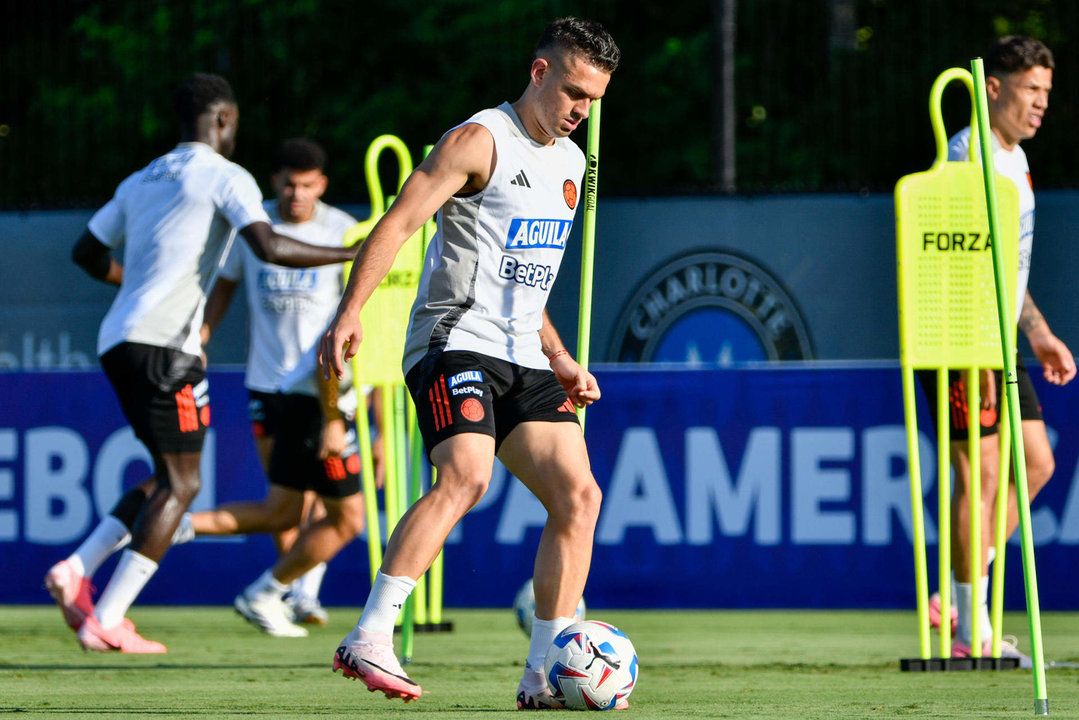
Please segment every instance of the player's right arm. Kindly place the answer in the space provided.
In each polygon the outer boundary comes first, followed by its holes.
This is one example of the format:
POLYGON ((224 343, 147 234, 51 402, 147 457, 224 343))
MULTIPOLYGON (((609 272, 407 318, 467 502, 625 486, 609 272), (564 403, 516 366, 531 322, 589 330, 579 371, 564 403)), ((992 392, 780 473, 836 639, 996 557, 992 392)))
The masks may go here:
POLYGON ((121 284, 123 273, 123 268, 112 256, 109 248, 87 229, 76 243, 72 251, 72 261, 92 277, 98 280, 117 286, 121 284))
POLYGON ((242 228, 239 232, 257 257, 263 261, 287 267, 310 267, 326 265, 352 260, 355 253, 353 248, 312 245, 276 232, 270 224, 262 221, 256 221, 242 228))
POLYGON ((360 248, 336 316, 320 342, 319 360, 326 376, 342 377, 344 364, 355 355, 362 337, 362 328, 359 317, 362 308, 391 267, 398 252, 405 242, 453 195, 478 192, 486 187, 495 163, 493 135, 483 126, 472 123, 458 127, 446 134, 406 181, 398 197, 377 224, 360 248))

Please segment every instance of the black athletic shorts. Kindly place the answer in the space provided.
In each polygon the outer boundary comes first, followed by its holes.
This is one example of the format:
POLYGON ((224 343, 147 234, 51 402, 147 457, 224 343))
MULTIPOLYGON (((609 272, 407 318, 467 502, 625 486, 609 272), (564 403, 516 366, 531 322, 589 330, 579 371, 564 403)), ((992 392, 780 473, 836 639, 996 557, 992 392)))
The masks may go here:
MULTIPOLYGON (((948 400, 950 435, 952 441, 968 440, 969 417, 965 388, 966 372, 954 371, 949 371, 949 383, 948 400)), ((1016 366, 1016 379, 1019 398, 1021 420, 1042 420, 1041 407, 1028 370, 1021 357, 1017 353, 1016 366)), ((993 410, 980 410, 981 436, 992 435, 998 433, 1000 400, 1005 392, 1001 371, 995 371, 997 403, 993 410)), ((916 374, 925 394, 931 418, 935 427, 937 422, 937 401, 936 397, 937 375, 936 370, 917 370, 916 374)))
POLYGON ((360 492, 360 460, 354 424, 346 421, 347 441, 345 452, 340 456, 332 456, 322 460, 319 455, 322 426, 322 413, 319 400, 313 396, 291 393, 267 393, 251 390, 248 409, 254 435, 258 438, 270 437, 273 441, 267 474, 271 483, 299 491, 312 490, 321 496, 331 498, 344 498, 360 492))
POLYGON ((125 416, 139 438, 153 454, 189 452, 201 452, 210 418, 208 384, 201 358, 174 349, 124 341, 109 350, 99 358, 104 371, 116 393, 125 416))
POLYGON ((576 409, 552 371, 526 368, 481 354, 463 351, 432 351, 406 373, 406 382, 417 409, 418 422, 428 456, 434 447, 447 438, 462 433, 481 433, 494 437, 496 450, 516 426, 527 421, 578 422, 576 409))

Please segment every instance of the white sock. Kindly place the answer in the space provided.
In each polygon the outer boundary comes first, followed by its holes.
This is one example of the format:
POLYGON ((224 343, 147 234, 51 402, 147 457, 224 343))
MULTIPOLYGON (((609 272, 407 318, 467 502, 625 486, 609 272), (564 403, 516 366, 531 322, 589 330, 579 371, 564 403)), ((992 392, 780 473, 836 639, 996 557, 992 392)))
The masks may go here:
POLYGON ((292 583, 291 589, 294 594, 313 599, 317 599, 319 594, 321 585, 326 571, 326 563, 320 563, 314 567, 292 583))
POLYGON ((551 620, 542 620, 538 618, 533 619, 529 651, 526 661, 526 668, 542 673, 544 672, 544 663, 547 652, 556 636, 564 629, 576 621, 572 618, 558 617, 551 620))
POLYGON ((285 592, 288 590, 288 586, 281 583, 272 575, 272 568, 266 570, 252 583, 245 588, 244 595, 249 599, 254 599, 258 596, 267 596, 279 599, 284 596, 285 592))
POLYGON ((114 552, 126 546, 130 541, 131 536, 126 526, 118 518, 107 514, 67 560, 80 575, 87 577, 91 577, 105 560, 114 552))
POLYGON ((130 549, 125 549, 122 554, 115 571, 97 603, 94 614, 102 627, 106 629, 114 627, 120 623, 142 589, 158 568, 158 563, 130 549))
POLYGON ((367 632, 392 636, 395 623, 404 603, 416 585, 416 581, 406 576, 390 576, 378 571, 357 627, 367 632))
POLYGON ((972 639, 972 619, 971 615, 973 591, 971 583, 955 582, 954 602, 958 615, 956 633, 956 639, 969 646, 972 639))

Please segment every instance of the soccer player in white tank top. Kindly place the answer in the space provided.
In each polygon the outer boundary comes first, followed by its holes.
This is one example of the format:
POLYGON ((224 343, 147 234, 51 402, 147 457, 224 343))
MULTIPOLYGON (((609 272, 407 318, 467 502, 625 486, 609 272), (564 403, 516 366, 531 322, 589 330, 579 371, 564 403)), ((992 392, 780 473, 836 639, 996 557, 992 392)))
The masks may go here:
POLYGON ((559 707, 543 679, 543 657, 555 635, 571 622, 586 581, 602 495, 591 472, 584 439, 574 411, 600 398, 595 378, 570 357, 543 310, 577 203, 584 167, 579 149, 569 146, 568 136, 588 115, 592 101, 602 97, 621 53, 600 24, 564 17, 548 26, 537 44, 527 87, 517 102, 483 112, 447 133, 406 182, 399 196, 362 247, 336 317, 319 346, 324 369, 339 376, 363 337, 358 313, 390 267, 402 244, 431 216, 439 212, 439 232, 428 253, 406 345, 406 379, 418 407, 425 446, 438 472, 438 483, 408 511, 391 535, 382 565, 357 626, 338 646, 334 667, 393 698, 416 699, 422 690, 405 675, 393 652, 392 629, 400 607, 442 547, 448 533, 486 491, 495 454, 537 497, 549 512, 535 562, 536 617, 526 667, 516 696, 519 709, 559 707), (514 389, 519 379, 529 392, 514 389))
MULTIPOLYGON (((355 430, 350 428, 356 403, 351 391, 338 398, 338 379, 326 380, 316 370, 316 344, 335 312, 344 282, 341 265, 302 269, 286 268, 259 260, 247 246, 233 245, 207 301, 202 337, 204 345, 224 314, 239 283, 243 280, 249 313, 250 337, 245 383, 250 395, 249 409, 259 457, 270 484, 262 500, 229 503, 207 511, 186 515, 176 541, 187 541, 197 535, 227 535, 272 533, 281 557, 234 599, 239 614, 264 632, 279 637, 296 637, 308 634, 297 622, 325 625, 328 617, 316 598, 326 563, 363 529, 364 519, 355 430)), ((316 245, 341 247, 345 232, 357 221, 348 214, 320 201, 329 181, 324 172, 326 152, 313 140, 298 138, 285 141, 278 150, 276 169, 270 180, 277 198, 264 204, 278 231, 316 245)))
MULTIPOLYGON (((1016 306, 1017 323, 1026 335, 1048 382, 1063 386, 1077 374, 1071 351, 1051 332, 1027 288, 1034 230, 1034 197, 1027 159, 1019 143, 1033 137, 1042 124, 1052 84, 1054 63, 1051 52, 1040 42, 1027 37, 1011 36, 1000 39, 986 54, 986 82, 996 171, 1010 178, 1019 190, 1020 218, 1019 270, 1016 306)), ((972 604, 974 573, 970 566, 969 497, 969 462, 965 429, 952 428, 951 452, 956 479, 952 503, 952 559, 955 606, 952 616, 956 631, 951 655, 958 657, 970 656, 972 636, 972 604)), ((1029 495, 1032 500, 1051 478, 1055 462, 1033 386, 1021 361, 1017 368, 1029 495)), ((993 422, 983 421, 981 452, 981 497, 995 498, 998 484, 998 445, 996 407, 1000 388, 994 373, 984 370, 981 383, 982 415, 993 417, 993 422)), ((987 607, 989 546, 995 535, 995 504, 985 501, 982 515, 983 541, 979 579, 979 621, 984 657, 989 655, 992 629, 987 607)), ((949 160, 964 161, 969 158, 970 128, 966 128, 949 141, 949 160)), ((1014 481, 1009 493, 1007 536, 1011 535, 1019 523, 1014 481)), ((1023 666, 1030 668, 1030 658, 1020 653, 1013 643, 1002 644, 1002 656, 1019 658, 1023 666)), ((940 626, 940 597, 935 593, 930 604, 931 621, 940 626)), ((935 397, 935 383, 927 382, 924 373, 921 377, 930 397, 935 397)), ((966 393, 962 378, 956 377, 953 382, 961 396, 966 393)))
POLYGON ((227 160, 235 146, 239 110, 227 80, 216 75, 194 74, 183 80, 173 95, 181 128, 181 144, 122 182, 111 201, 95 214, 73 250, 73 260, 94 278, 121 286, 99 332, 99 355, 128 421, 153 458, 154 476, 128 492, 72 555, 51 567, 45 578, 46 586, 85 649, 137 653, 165 653, 165 645, 142 638, 123 617, 162 559, 183 514, 199 490, 201 449, 210 414, 208 387, 200 355, 199 330, 205 298, 231 230, 235 229, 260 257, 294 267, 316 266, 350 260, 348 249, 312 246, 274 232, 261 205, 261 193, 249 172, 227 160), (90 577, 109 554, 129 543, 95 607, 90 596, 90 577), (122 266, 109 252, 124 243, 122 266))

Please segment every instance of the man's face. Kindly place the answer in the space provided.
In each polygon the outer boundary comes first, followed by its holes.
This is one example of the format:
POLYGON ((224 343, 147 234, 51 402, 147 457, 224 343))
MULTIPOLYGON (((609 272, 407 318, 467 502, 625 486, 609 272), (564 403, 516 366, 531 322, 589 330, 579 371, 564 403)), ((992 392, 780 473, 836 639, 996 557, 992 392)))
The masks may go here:
POLYGON ((1052 69, 1036 66, 1024 71, 1015 72, 1002 77, 990 76, 987 80, 987 92, 990 106, 992 126, 1003 146, 1010 150, 1022 140, 1033 138, 1040 126, 1048 106, 1049 93, 1052 87, 1052 69))
POLYGON ((278 201, 279 214, 284 221, 295 223, 306 222, 312 218, 317 202, 326 190, 327 178, 321 170, 315 169, 302 171, 285 168, 272 175, 272 182, 278 201))
POLYGON ((594 100, 602 97, 610 78, 610 73, 595 67, 577 57, 558 52, 548 62, 538 58, 533 65, 533 81, 539 88, 541 121, 546 134, 552 138, 566 137, 588 116, 591 104, 594 100))

